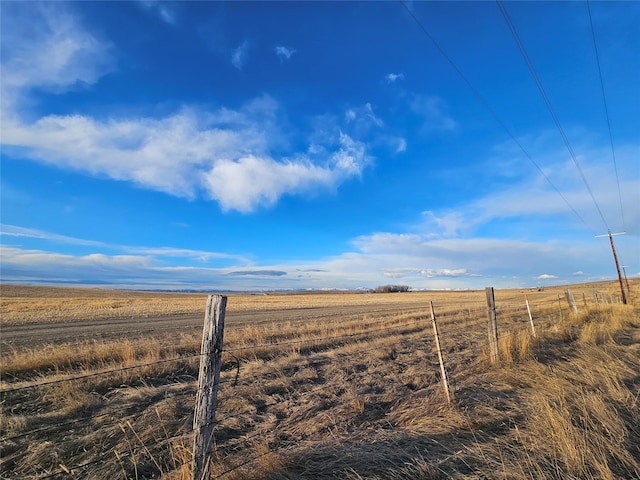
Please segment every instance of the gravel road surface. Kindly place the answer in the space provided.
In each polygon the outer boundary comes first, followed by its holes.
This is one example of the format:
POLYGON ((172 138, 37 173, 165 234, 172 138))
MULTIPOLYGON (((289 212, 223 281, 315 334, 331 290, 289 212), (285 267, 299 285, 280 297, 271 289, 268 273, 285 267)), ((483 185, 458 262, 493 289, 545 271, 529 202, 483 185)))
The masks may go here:
MULTIPOLYGON (((200 315, 175 315, 146 318, 122 318, 28 323, 24 324, 5 324, 0 327, 0 349, 18 349, 38 347, 50 344, 58 345, 63 343, 98 340, 111 340, 122 338, 162 337, 173 334, 196 333, 203 328, 204 312, 200 315)), ((334 320, 338 317, 350 318, 366 314, 411 312, 420 309, 427 311, 423 304, 404 304, 392 306, 360 306, 297 308, 277 311, 227 312, 225 320, 227 329, 245 325, 271 322, 312 321, 334 320)))

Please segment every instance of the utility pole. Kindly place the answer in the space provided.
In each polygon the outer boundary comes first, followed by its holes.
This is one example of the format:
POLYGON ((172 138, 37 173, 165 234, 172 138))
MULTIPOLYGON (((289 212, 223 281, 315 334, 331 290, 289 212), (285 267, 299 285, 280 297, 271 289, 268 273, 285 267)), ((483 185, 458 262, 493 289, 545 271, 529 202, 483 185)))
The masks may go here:
POLYGON ((624 270, 623 271, 625 282, 627 289, 627 293, 630 293, 630 288, 626 272, 625 264, 620 267, 624 270))
POLYGON ((616 266, 620 287, 621 289, 622 303, 626 305, 627 303, 627 299, 625 290, 623 282, 617 255, 613 239, 613 235, 621 235, 627 232, 621 232, 612 234, 610 230, 608 230, 608 234, 604 235, 597 235, 596 238, 608 236, 609 237, 616 266))

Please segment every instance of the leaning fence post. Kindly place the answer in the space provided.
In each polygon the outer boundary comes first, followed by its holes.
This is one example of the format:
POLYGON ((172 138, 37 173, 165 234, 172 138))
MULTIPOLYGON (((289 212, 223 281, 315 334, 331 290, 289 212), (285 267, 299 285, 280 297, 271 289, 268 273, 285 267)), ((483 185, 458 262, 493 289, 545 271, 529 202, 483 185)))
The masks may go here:
POLYGON ((533 321, 530 306, 528 301, 528 297, 525 293, 525 300, 529 318, 532 331, 533 337, 537 337, 534 324, 533 321))
POLYGON ((489 343, 491 363, 495 365, 499 363, 498 338, 497 321, 495 301, 494 291, 493 287, 486 287, 485 289, 487 301, 489 325, 488 331, 489 335, 489 343))
POLYGON ((593 294, 594 301, 594 305, 597 309, 599 307, 598 296, 597 292, 594 289, 593 294))
POLYGON ((439 336, 434 308, 432 300, 430 304, 431 315, 434 333, 436 348, 439 360, 442 378, 444 388, 448 403, 450 404, 452 400, 452 397, 450 393, 447 376, 442 356, 440 343, 439 336))
POLYGON ((194 431, 193 467, 192 480, 203 480, 209 478, 211 448, 213 443, 213 432, 215 424, 215 415, 221 364, 225 313, 227 296, 211 295, 208 298, 204 322, 198 385, 194 415, 193 427, 194 431))
POLYGON ((568 303, 573 312, 576 314, 578 313, 578 309, 573 294, 570 289, 566 289, 568 290, 565 290, 565 296, 568 303))

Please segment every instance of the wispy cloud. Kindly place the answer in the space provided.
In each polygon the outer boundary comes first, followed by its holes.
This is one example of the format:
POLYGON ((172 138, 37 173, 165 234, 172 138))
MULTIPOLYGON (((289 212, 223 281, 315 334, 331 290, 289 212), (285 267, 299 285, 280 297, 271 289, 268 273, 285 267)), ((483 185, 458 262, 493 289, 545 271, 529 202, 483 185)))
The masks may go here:
POLYGON ((402 73, 397 74, 395 73, 390 73, 385 76, 385 80, 388 84, 392 84, 399 80, 403 80, 404 78, 404 74, 402 73))
POLYGON ((32 238, 35 239, 50 241, 62 244, 73 245, 94 246, 103 247, 108 245, 103 242, 95 241, 62 235, 57 234, 36 229, 22 227, 13 225, 1 224, 0 227, 0 236, 32 238))
POLYGON ((437 133, 452 132, 457 129, 458 123, 449 115, 446 102, 441 98, 437 96, 431 95, 414 94, 410 97, 409 106, 412 112, 422 118, 422 124, 421 129, 423 133, 437 133))
MULTIPOLYGON (((559 148, 545 147, 538 149, 529 149, 529 153, 542 164, 553 186, 520 153, 504 152, 499 157, 493 156, 461 171, 452 169, 451 175, 465 182, 473 181, 477 184, 482 184, 485 178, 483 171, 496 169, 496 165, 509 164, 514 173, 507 172, 503 175, 492 175, 492 186, 483 194, 470 194, 468 199, 464 202, 434 211, 424 211, 421 220, 414 225, 414 230, 429 238, 468 237, 476 235, 488 226, 498 227, 502 236, 518 235, 518 237, 538 240, 538 232, 551 229, 554 238, 565 238, 570 232, 586 238, 591 238, 596 234, 607 231, 572 161, 566 158, 566 152, 559 148), (561 198, 554 186, 562 192, 561 198)), ((617 182, 609 152, 603 147, 590 147, 588 141, 576 142, 576 148, 583 152, 582 169, 598 202, 600 208, 612 229, 622 229, 620 210, 620 199, 616 186, 617 182)), ((640 192, 637 187, 640 177, 636 164, 638 146, 619 144, 616 149, 620 179, 620 186, 626 229, 630 235, 640 235, 640 192)))
POLYGON ((344 116, 345 121, 352 131, 359 136, 365 136, 375 129, 379 129, 384 127, 384 122, 380 117, 375 114, 372 104, 368 102, 363 105, 346 109, 344 116))
POLYGON ((2 41, 2 110, 5 117, 13 113, 12 109, 35 87, 56 93, 92 84, 115 67, 110 43, 100 40, 79 26, 75 18, 64 5, 48 3, 30 3, 27 8, 18 2, 9 2, 2 5, 3 24, 2 41))
POLYGON ((281 62, 285 61, 286 60, 290 60, 291 56, 296 53, 296 49, 286 47, 281 45, 279 45, 274 48, 275 53, 279 58, 281 62))
POLYGON ((274 268, 247 269, 241 266, 219 268, 197 265, 166 265, 161 259, 152 256, 130 255, 110 255, 102 253, 93 253, 86 255, 66 254, 39 249, 24 249, 0 245, 0 257, 2 261, 1 279, 3 282, 49 284, 80 284, 87 285, 96 284, 130 288, 157 288, 164 289, 187 288, 239 289, 244 290, 264 289, 273 279, 283 282, 282 288, 295 287, 300 280, 296 277, 288 278, 288 271, 274 268))
POLYGON ((170 258, 191 259, 196 260, 201 263, 207 263, 213 260, 232 260, 237 263, 244 264, 250 263, 248 258, 240 255, 217 252, 169 247, 150 247, 146 246, 140 247, 121 245, 111 245, 112 248, 121 250, 133 254, 165 259, 170 258))
POLYGON ((42 242, 43 244, 72 245, 90 247, 104 251, 121 252, 130 256, 138 256, 147 258, 166 259, 170 258, 191 259, 204 263, 214 260, 232 260, 238 264, 251 264, 247 257, 235 254, 170 247, 156 247, 121 245, 62 235, 47 231, 6 224, 0 224, 0 237, 26 238, 42 242))
POLYGON ((397 147, 396 145, 395 153, 402 153, 406 151, 407 147, 407 142, 405 138, 401 138, 397 139, 397 147))
POLYGON ((158 16, 161 20, 170 25, 176 25, 176 15, 175 11, 171 8, 169 3, 164 1, 158 0, 139 0, 139 4, 147 11, 152 13, 158 16))
POLYGON ((121 255, 115 255, 111 256, 99 253, 80 256, 32 249, 28 250, 4 246, 0 246, 0 252, 2 260, 2 281, 22 281, 82 283, 86 283, 96 278, 109 282, 127 282, 139 276, 141 272, 151 267, 150 259, 141 256, 121 255))
MULTIPOLYGON (((99 120, 87 115, 46 115, 33 121, 21 118, 21 108, 5 108, 1 131, 4 154, 28 155, 32 159, 61 168, 135 183, 143 187, 182 197, 195 198, 201 195, 216 200, 224 210, 252 211, 262 206, 272 206, 285 194, 301 195, 335 188, 350 177, 358 176, 369 161, 366 145, 349 135, 332 132, 314 137, 315 155, 308 152, 276 157, 270 153, 286 135, 279 125, 279 104, 267 95, 253 99, 235 110, 222 107, 216 110, 206 110, 196 107, 185 107, 174 113, 160 118, 112 118, 99 120)), ((42 22, 51 21, 58 30, 38 31, 31 37, 19 37, 18 33, 4 32, 17 42, 2 59, 3 89, 13 98, 27 93, 31 87, 54 86, 59 89, 70 88, 76 81, 95 82, 105 71, 103 57, 108 59, 108 48, 83 30, 72 16, 60 13, 53 7, 38 7, 42 22)), ((234 66, 242 69, 249 45, 246 40, 233 54, 234 66)), ((379 122, 369 106, 369 122, 379 122)))
POLYGON ((239 70, 242 70, 244 66, 248 56, 249 44, 246 39, 242 44, 237 47, 232 53, 231 62, 234 67, 239 70))

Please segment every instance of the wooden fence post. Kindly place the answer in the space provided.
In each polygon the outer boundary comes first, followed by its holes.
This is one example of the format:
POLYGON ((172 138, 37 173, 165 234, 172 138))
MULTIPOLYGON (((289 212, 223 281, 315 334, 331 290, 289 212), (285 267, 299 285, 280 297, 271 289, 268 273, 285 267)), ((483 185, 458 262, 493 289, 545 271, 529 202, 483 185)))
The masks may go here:
POLYGON ((593 293, 594 302, 594 306, 597 308, 599 307, 598 296, 597 291, 594 290, 593 293))
POLYGON ((583 303, 586 311, 587 308, 588 310, 588 305, 585 293, 583 291, 582 293, 583 303))
POLYGON ((498 331, 494 291, 493 287, 486 287, 485 289, 488 309, 488 315, 489 323, 488 328, 490 353, 491 363, 495 365, 499 364, 498 331))
POLYGON ((566 289, 568 290, 565 290, 565 296, 568 303, 573 313, 578 314, 578 310, 574 296, 570 289, 566 289))
POLYGON ((562 305, 561 303, 560 294, 557 294, 558 303, 559 307, 560 321, 562 323, 564 322, 563 315, 562 305))
POLYGON ((450 404, 452 400, 452 396, 449 389, 448 381, 446 372, 441 351, 438 328, 437 327, 436 318, 433 303, 434 302, 430 301, 430 307, 435 340, 436 347, 439 360, 442 378, 444 388, 448 403, 450 404))
POLYGON ((227 296, 211 295, 208 298, 204 322, 198 385, 194 415, 193 427, 194 431, 193 467, 192 480, 204 480, 209 478, 211 450, 213 442, 213 432, 215 424, 215 414, 217 403, 217 395, 220 373, 223 342, 224 324, 227 296))
POLYGON ((530 308, 530 305, 528 301, 528 297, 525 293, 525 300, 529 318, 532 331, 533 337, 537 337, 535 329, 530 308))

